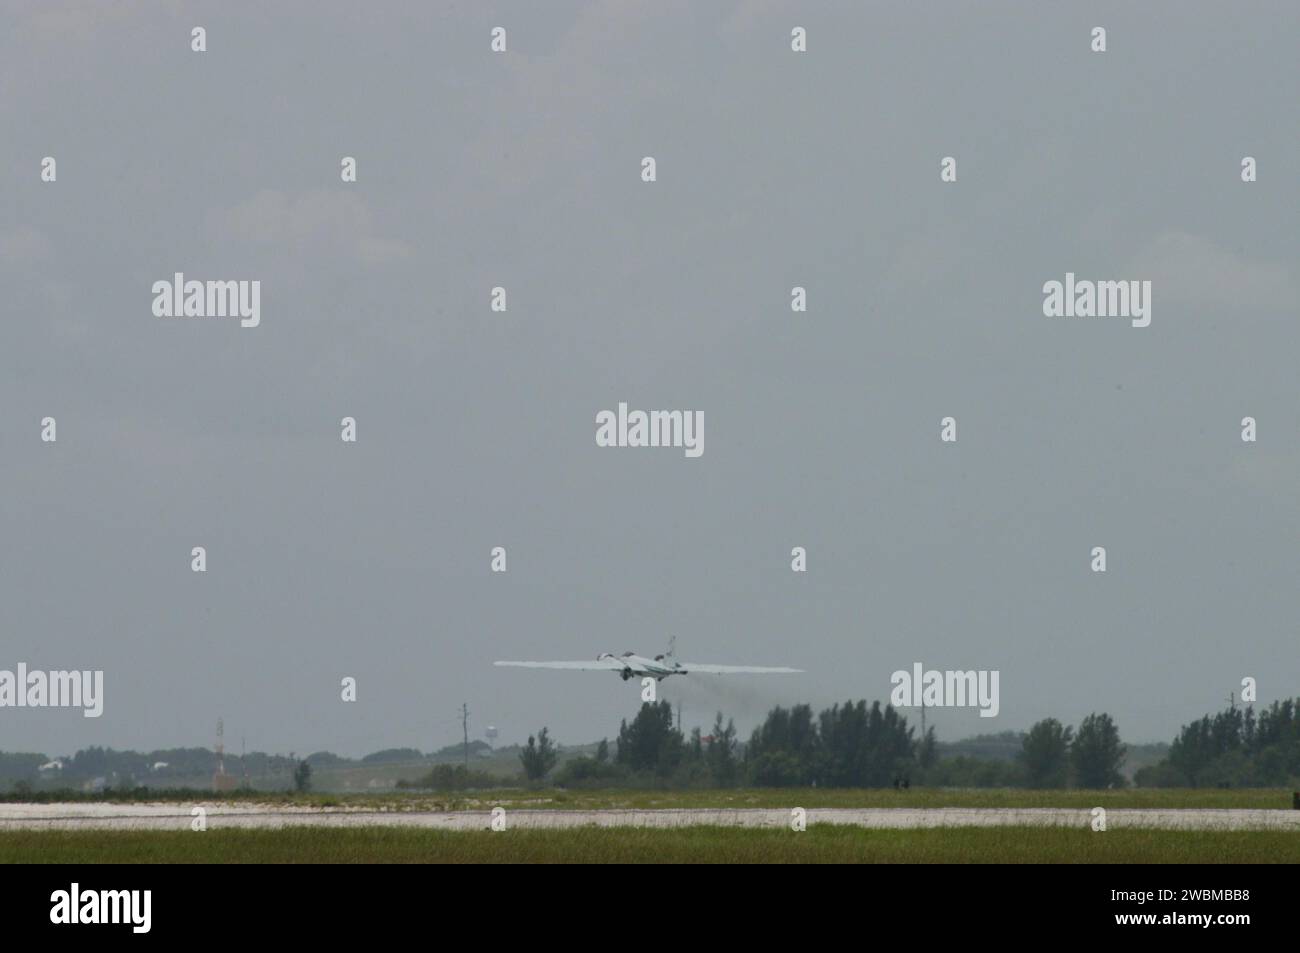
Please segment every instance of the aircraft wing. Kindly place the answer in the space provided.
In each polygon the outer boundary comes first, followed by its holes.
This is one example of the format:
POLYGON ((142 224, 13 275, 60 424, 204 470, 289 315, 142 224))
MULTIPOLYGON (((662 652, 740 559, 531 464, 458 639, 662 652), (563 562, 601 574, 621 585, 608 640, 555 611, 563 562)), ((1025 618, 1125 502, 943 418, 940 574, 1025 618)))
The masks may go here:
POLYGON ((620 671, 626 666, 612 660, 602 659, 587 661, 495 661, 493 665, 507 667, 541 668, 546 669, 620 671))
POLYGON ((804 671, 795 668, 783 667, 743 666, 700 664, 682 662, 680 668, 684 674, 696 673, 703 674, 786 674, 801 673, 804 671))

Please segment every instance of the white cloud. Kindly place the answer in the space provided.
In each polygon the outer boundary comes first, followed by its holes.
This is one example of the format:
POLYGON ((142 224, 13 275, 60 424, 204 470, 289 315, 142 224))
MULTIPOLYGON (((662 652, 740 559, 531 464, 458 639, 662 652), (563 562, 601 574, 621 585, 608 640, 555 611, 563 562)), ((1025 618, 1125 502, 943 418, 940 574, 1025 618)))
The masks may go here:
POLYGON ((411 247, 402 241, 377 235, 374 213, 359 196, 345 191, 314 190, 293 197, 280 191, 264 190, 232 208, 215 213, 216 226, 235 240, 252 243, 279 244, 293 247, 332 248, 344 256, 358 260, 366 265, 378 265, 407 258, 413 253, 411 247))
POLYGON ((1131 272, 1132 277, 1152 280, 1154 297, 1162 308, 1172 305, 1191 306, 1202 310, 1208 308, 1231 314, 1279 310, 1291 307, 1296 298, 1296 280, 1291 270, 1279 264, 1249 258, 1218 245, 1206 238, 1178 231, 1165 231, 1136 254, 1131 272))

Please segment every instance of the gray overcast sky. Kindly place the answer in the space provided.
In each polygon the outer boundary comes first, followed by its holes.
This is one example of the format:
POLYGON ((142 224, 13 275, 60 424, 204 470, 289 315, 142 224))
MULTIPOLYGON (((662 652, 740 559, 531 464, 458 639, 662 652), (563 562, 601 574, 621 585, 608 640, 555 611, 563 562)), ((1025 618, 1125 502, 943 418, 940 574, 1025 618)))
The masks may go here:
POLYGON ((802 667, 807 675, 661 687, 695 725, 722 707, 746 732, 772 703, 888 698, 890 672, 909 667, 1000 669, 1001 715, 934 712, 942 739, 1111 711, 1128 741, 1163 740, 1254 675, 1263 701, 1300 692, 1296 574, 1300 559, 1297 180, 1300 7, 1292 3, 1059 4, 686 2, 91 3, 11 2, 0 4, 0 667, 104 669, 106 712, 0 709, 0 748, 64 753, 91 744, 141 748, 211 744, 217 717, 252 749, 359 753, 400 744, 426 749, 458 739, 457 707, 468 700, 475 737, 490 722, 511 742, 547 724, 562 743, 608 736, 638 707, 638 686, 607 675, 493 669, 494 658, 590 658, 603 651, 657 653, 675 633, 684 659, 802 667), (262 325, 153 317, 151 284, 178 271, 194 279, 260 279, 262 325), (1044 317, 1041 286, 1065 275, 1153 281, 1152 324, 1044 317), (618 404, 704 412, 705 454, 596 447, 594 415, 618 404), (509 313, 488 312, 491 286, 508 288, 509 313), (509 573, 488 572, 493 545, 508 547, 509 573), (809 313, 790 313, 791 286, 808 287, 809 313), (939 183, 942 156, 958 158, 958 183, 939 183), (958 444, 938 441, 944 415, 958 418, 958 444), (341 156, 358 158, 359 182, 340 182, 341 156), (1258 158, 1259 182, 1240 182, 1241 156, 1258 158), (1088 571, 1094 545, 1108 547, 1108 573, 1088 571), (490 53, 489 30, 507 28, 509 53, 490 53), (190 572, 192 546, 208 547, 208 573, 190 572), (342 676, 358 678, 359 702, 339 701, 342 676), (358 418, 358 443, 339 441, 342 416, 358 418), (43 416, 58 418, 58 443, 39 442, 43 416), (789 571, 794 545, 808 547, 809 572, 789 571), (1108 52, 1090 53, 1089 30, 1107 27, 1108 52), (1259 419, 1259 443, 1239 439, 1244 415, 1259 419), (808 53, 789 51, 794 25, 808 29, 808 53), (207 28, 208 53, 189 51, 194 25, 207 28), (639 181, 644 155, 657 157, 658 182, 639 181), (58 182, 39 181, 44 155, 58 159, 58 182))

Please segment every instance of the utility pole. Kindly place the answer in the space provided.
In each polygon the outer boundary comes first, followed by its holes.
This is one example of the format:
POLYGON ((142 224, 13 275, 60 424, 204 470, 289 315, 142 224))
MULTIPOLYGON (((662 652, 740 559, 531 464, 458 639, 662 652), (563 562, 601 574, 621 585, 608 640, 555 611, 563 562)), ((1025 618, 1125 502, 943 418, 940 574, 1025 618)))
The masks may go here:
POLYGON ((464 745, 464 761, 466 772, 468 772, 469 761, 468 738, 468 712, 467 703, 462 703, 462 718, 464 745))

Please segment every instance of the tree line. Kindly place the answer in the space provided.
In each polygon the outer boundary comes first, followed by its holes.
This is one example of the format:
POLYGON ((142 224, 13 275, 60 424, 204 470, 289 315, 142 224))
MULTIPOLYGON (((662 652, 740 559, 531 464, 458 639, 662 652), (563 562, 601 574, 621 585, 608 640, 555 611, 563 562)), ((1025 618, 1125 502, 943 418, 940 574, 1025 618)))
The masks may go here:
MULTIPOLYGON (((680 731, 668 702, 644 703, 633 719, 622 721, 616 740, 602 740, 591 754, 564 759, 545 727, 519 749, 520 774, 529 782, 574 787, 889 786, 1079 788, 1119 787, 1128 783, 1122 771, 1127 750, 1109 713, 1092 713, 1073 726, 1046 717, 1019 734, 1009 732, 949 745, 937 741, 933 727, 921 737, 900 711, 879 702, 845 701, 816 713, 807 704, 773 708, 744 742, 732 722, 719 712, 709 733, 680 731)), ((1300 700, 1285 699, 1260 710, 1235 705, 1182 726, 1161 761, 1137 769, 1132 782, 1141 787, 1203 787, 1300 786, 1300 700)), ((211 776, 218 762, 214 751, 198 748, 138 752, 92 747, 65 758, 58 772, 47 772, 46 785, 74 786, 99 776, 116 788, 131 788, 147 777, 152 786, 166 787, 168 779, 211 776)), ((320 751, 303 759, 254 752, 237 759, 227 754, 226 770, 261 781, 274 777, 305 791, 312 783, 310 769, 406 761, 464 752, 457 744, 431 756, 412 749, 388 749, 355 761, 320 751)), ((431 763, 428 775, 399 786, 451 790, 500 786, 511 781, 480 769, 475 765, 431 763)), ((0 790, 31 791, 46 754, 0 752, 0 790)), ((472 742, 471 755, 491 750, 484 742, 472 742)))
MULTIPOLYGON (((594 755, 575 758, 563 763, 552 779, 559 786, 638 785, 642 786, 877 787, 924 785, 962 786, 1111 787, 1125 783, 1120 770, 1125 752, 1117 727, 1107 713, 1088 715, 1076 731, 1048 718, 1025 733, 1019 760, 1005 765, 968 758, 942 758, 933 726, 919 739, 906 716, 890 705, 862 700, 835 704, 815 714, 809 704, 773 708, 744 745, 739 742, 733 721, 718 714, 708 736, 695 729, 687 737, 674 724, 669 702, 644 703, 634 720, 622 722, 614 751, 603 740, 594 755)), ((539 757, 532 737, 520 756, 526 778, 535 782, 545 779, 558 758, 548 737, 546 758, 539 757)))
POLYGON ((1292 786, 1300 777, 1300 699, 1277 701, 1256 715, 1252 705, 1241 709, 1234 704, 1220 712, 1183 726, 1171 745, 1167 758, 1158 764, 1139 770, 1134 777, 1137 784, 1148 787, 1225 787, 1292 786))
MULTIPOLYGON (((675 726, 669 702, 644 703, 632 722, 622 721, 615 746, 603 740, 594 754, 566 760, 554 771, 560 755, 545 729, 520 752, 523 775, 535 784, 547 779, 564 788, 619 785, 660 787, 797 786, 868 787, 908 786, 1066 788, 1119 788, 1129 783, 1122 770, 1128 750, 1111 715, 1092 712, 1073 727, 1053 718, 1042 719, 1020 735, 1014 757, 1002 760, 945 755, 932 727, 920 738, 905 716, 891 706, 859 700, 834 705, 815 714, 809 704, 773 708, 744 744, 738 740, 734 723, 719 713, 708 736, 695 729, 687 736, 675 726)), ((1137 770, 1133 782, 1140 786, 1284 786, 1300 780, 1300 705, 1289 700, 1277 702, 1256 716, 1252 708, 1234 707, 1182 727, 1163 761, 1137 770)))

